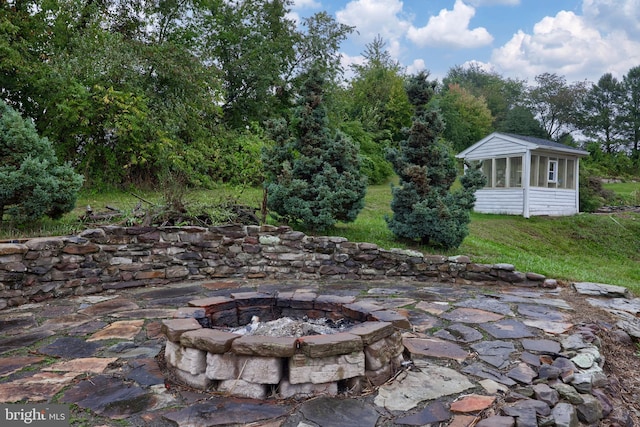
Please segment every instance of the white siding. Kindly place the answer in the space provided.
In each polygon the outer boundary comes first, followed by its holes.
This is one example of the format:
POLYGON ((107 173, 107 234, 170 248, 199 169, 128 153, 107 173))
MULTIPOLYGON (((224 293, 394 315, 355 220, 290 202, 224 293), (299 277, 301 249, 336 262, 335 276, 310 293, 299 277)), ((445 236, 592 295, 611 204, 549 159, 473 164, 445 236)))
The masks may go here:
POLYGON ((519 215, 523 215, 523 195, 524 193, 522 188, 514 188, 512 189, 481 189, 476 192, 476 202, 474 206, 474 210, 481 213, 504 214, 519 215))
POLYGON ((498 137, 494 137, 470 152, 466 154, 465 159, 470 160, 476 160, 495 157, 503 157, 518 154, 524 154, 526 150, 526 146, 505 140, 498 137))
POLYGON ((550 215, 554 216, 573 215, 578 213, 576 202, 576 191, 567 189, 549 189, 532 187, 529 191, 529 203, 530 215, 550 215))

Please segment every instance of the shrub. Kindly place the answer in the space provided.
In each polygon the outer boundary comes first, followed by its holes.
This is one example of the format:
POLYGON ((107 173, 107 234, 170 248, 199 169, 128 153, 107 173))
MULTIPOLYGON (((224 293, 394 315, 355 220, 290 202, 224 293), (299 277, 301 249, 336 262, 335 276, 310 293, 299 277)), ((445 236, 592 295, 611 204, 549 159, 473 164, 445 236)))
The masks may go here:
POLYGON ((0 223, 6 213, 16 222, 21 223, 36 220, 45 215, 57 219, 74 208, 78 193, 83 181, 82 176, 75 173, 69 164, 59 164, 49 140, 38 135, 34 125, 31 121, 23 119, 15 110, 0 100, 0 223))
POLYGON ((318 70, 312 70, 305 82, 295 114, 293 128, 295 132, 291 134, 285 120, 273 121, 268 124, 268 134, 275 143, 263 151, 263 160, 266 175, 265 186, 268 195, 267 204, 268 208, 285 221, 298 223, 307 229, 322 230, 340 221, 354 221, 364 205, 364 198, 366 190, 366 178, 361 175, 357 146, 342 132, 331 133, 329 129, 326 108, 323 102, 324 80, 318 70))
POLYGON ((435 82, 428 82, 426 73, 421 73, 411 79, 407 88, 410 101, 415 106, 415 117, 408 138, 400 143, 400 150, 388 150, 388 157, 400 179, 400 185, 393 188, 393 197, 391 205, 393 216, 387 219, 388 227, 397 237, 420 240, 422 244, 429 244, 447 249, 458 247, 467 235, 470 212, 475 202, 475 191, 485 185, 485 179, 479 169, 480 165, 469 167, 461 180, 461 188, 453 192, 449 190, 456 179, 457 171, 455 161, 448 147, 440 137, 443 127, 442 121, 437 111, 426 107, 433 95, 435 82))

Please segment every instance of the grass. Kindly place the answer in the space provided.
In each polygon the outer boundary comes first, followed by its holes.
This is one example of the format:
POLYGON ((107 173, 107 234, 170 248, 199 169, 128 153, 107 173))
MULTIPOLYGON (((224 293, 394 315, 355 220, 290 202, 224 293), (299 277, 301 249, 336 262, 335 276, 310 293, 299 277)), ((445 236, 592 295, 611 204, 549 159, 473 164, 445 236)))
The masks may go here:
POLYGON ((613 191, 616 195, 618 199, 620 199, 622 203, 632 205, 640 205, 640 183, 636 182, 624 182, 620 183, 607 183, 603 184, 603 189, 613 191))
MULTIPOLYGON (((539 273, 553 278, 569 281, 589 281, 623 286, 640 293, 640 214, 605 215, 583 214, 570 217, 533 217, 529 219, 515 216, 473 214, 469 227, 470 233, 458 249, 446 252, 420 246, 416 243, 397 241, 387 227, 384 217, 391 214, 390 206, 391 194, 389 185, 369 186, 363 209, 355 222, 347 224, 339 224, 327 230, 323 234, 345 237, 354 242, 372 242, 385 249, 408 248, 445 255, 468 255, 477 263, 511 263, 518 271, 539 273)), ((130 212, 136 204, 158 203, 163 198, 161 194, 152 192, 136 193, 137 197, 125 192, 106 193, 82 193, 75 210, 59 221, 46 220, 30 226, 0 229, 0 239, 15 239, 31 236, 66 235, 75 233, 84 227, 77 220, 83 214, 87 205, 91 205, 95 211, 101 211, 108 205, 130 212)), ((262 190, 254 188, 240 189, 221 186, 213 190, 191 192, 184 197, 187 201, 212 204, 233 198, 244 204, 259 207, 262 200, 262 190)), ((639 184, 607 184, 608 188, 616 192, 633 194, 639 184)))

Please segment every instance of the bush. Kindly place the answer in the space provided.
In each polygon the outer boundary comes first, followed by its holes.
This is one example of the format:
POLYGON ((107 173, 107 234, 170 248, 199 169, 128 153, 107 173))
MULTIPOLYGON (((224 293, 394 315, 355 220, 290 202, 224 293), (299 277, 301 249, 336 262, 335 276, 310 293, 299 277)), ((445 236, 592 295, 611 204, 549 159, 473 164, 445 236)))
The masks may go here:
POLYGON ((70 165, 59 164, 51 144, 48 139, 39 136, 32 122, 24 119, 12 108, 0 100, 0 223, 6 213, 14 222, 21 223, 36 220, 45 215, 57 219, 74 208, 78 193, 83 181, 82 176, 75 173, 70 165))
POLYGON ((393 216, 387 219, 388 227, 397 237, 418 240, 423 244, 429 244, 447 249, 458 247, 467 235, 470 212, 475 202, 475 191, 485 185, 485 177, 480 173, 480 164, 469 168, 461 179, 461 188, 454 192, 449 190, 456 179, 457 171, 455 161, 448 147, 440 137, 443 129, 443 124, 438 112, 427 107, 434 90, 435 82, 428 82, 426 73, 421 73, 411 79, 407 88, 409 99, 416 109, 414 120, 407 139, 401 142, 399 150, 389 150, 388 157, 400 179, 400 187, 394 187, 392 204, 393 216))
POLYGON ((291 135, 287 123, 283 120, 270 122, 268 132, 274 143, 263 151, 263 160, 266 175, 265 186, 268 195, 267 204, 268 208, 284 221, 297 223, 306 228, 313 230, 321 230, 333 225, 338 221, 350 222, 355 220, 364 203, 366 188, 366 178, 361 175, 357 146, 342 132, 332 133, 329 129, 326 109, 323 103, 323 91, 324 80, 317 70, 312 70, 303 88, 292 128, 295 134, 291 135))

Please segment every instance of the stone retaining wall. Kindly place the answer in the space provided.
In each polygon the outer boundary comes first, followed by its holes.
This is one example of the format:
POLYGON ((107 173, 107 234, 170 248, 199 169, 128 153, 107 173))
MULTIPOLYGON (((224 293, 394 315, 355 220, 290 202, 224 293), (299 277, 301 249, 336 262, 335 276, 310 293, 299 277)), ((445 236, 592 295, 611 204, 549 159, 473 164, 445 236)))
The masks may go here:
POLYGON ((0 309, 52 298, 95 293, 111 289, 163 284, 178 281, 220 278, 279 279, 322 279, 377 280, 399 277, 415 280, 448 283, 489 285, 502 284, 555 287, 555 281, 538 274, 517 272, 511 264, 475 264, 466 256, 447 257, 438 255, 426 255, 410 250, 385 250, 372 243, 354 243, 340 237, 308 236, 289 227, 228 225, 208 228, 196 227, 123 227, 108 226, 86 230, 77 236, 37 238, 9 243, 0 243, 0 309))

